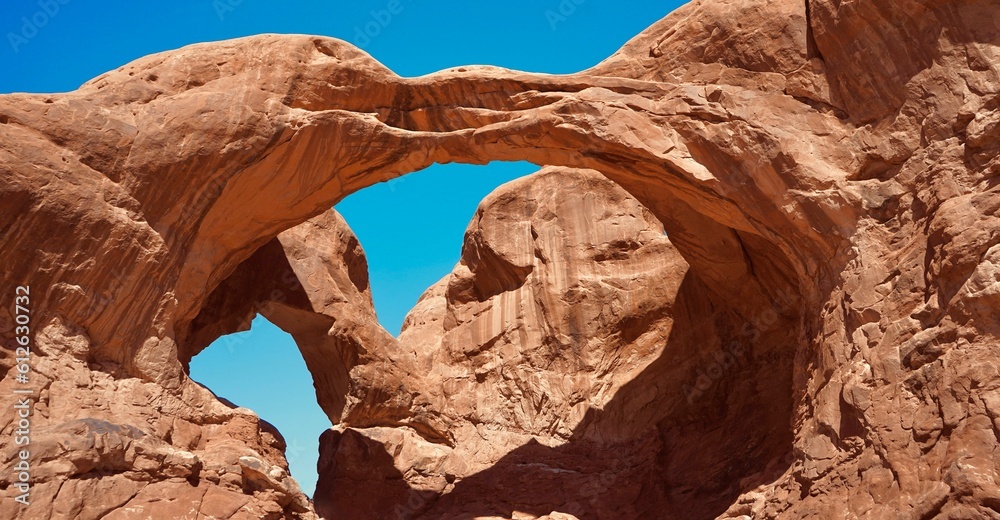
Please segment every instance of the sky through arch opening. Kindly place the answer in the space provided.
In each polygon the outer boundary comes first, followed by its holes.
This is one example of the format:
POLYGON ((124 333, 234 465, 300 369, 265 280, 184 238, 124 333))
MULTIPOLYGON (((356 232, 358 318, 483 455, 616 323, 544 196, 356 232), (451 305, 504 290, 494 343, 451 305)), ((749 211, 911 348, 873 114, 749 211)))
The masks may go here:
POLYGON ((459 259, 464 233, 480 202, 491 192, 502 184, 535 172, 540 167, 526 162, 493 162, 485 166, 462 164, 436 164, 423 170, 363 189, 350 195, 335 206, 356 234, 367 256, 372 294, 379 321, 389 333, 397 337, 404 318, 424 291, 452 270, 459 259))
POLYGON ((279 431, 286 444, 285 454, 291 475, 307 495, 312 496, 317 482, 318 435, 332 425, 316 400, 312 377, 293 338, 262 316, 258 315, 252 321, 250 330, 229 334, 219 338, 190 361, 190 377, 207 387, 219 397, 251 410, 279 431))

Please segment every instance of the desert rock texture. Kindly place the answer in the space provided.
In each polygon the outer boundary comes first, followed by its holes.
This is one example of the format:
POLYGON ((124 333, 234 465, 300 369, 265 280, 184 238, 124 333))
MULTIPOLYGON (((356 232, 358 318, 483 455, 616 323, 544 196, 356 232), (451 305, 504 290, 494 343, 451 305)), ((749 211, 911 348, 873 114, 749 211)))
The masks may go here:
POLYGON ((0 95, 0 249, 3 253, 0 370, 0 489, 13 518, 526 518, 988 518, 1000 516, 1000 344, 1000 9, 995 1, 705 0, 692 2, 643 32, 602 63, 578 74, 555 76, 473 66, 402 79, 350 44, 323 37, 266 35, 187 47, 142 58, 61 95, 0 95), (347 226, 330 208, 349 193, 439 162, 483 162, 525 159, 546 168, 487 197, 468 228, 460 264, 417 303, 398 339, 381 330, 372 309, 364 255, 347 226), (294 335, 315 381, 318 399, 336 427, 323 434, 320 489, 311 503, 288 475, 280 434, 249 411, 222 402, 185 375, 188 360, 218 336, 244 328, 258 312, 294 335), (31 390, 31 506, 15 507, 18 415, 16 390, 31 390), (18 382, 18 311, 14 305, 17 286, 30 286, 31 382, 18 382))
MULTIPOLYGON (((648 517, 656 509, 635 509, 637 485, 615 492, 603 489, 648 477, 659 445, 654 425, 665 405, 683 394, 670 378, 692 368, 684 361, 655 375, 665 388, 635 387, 635 380, 662 357, 677 316, 687 317, 691 310, 674 301, 688 268, 653 215, 625 191, 595 171, 551 168, 501 187, 483 201, 467 231, 461 260, 453 272, 429 289, 407 317, 398 341, 402 355, 385 356, 354 371, 355 394, 368 395, 383 373, 407 373, 406 388, 388 403, 410 402, 406 415, 424 426, 399 428, 384 420, 394 411, 368 399, 363 414, 350 414, 322 439, 317 511, 329 518, 459 517, 470 518, 571 510, 648 517)), ((699 353, 685 352, 691 360, 699 353)))

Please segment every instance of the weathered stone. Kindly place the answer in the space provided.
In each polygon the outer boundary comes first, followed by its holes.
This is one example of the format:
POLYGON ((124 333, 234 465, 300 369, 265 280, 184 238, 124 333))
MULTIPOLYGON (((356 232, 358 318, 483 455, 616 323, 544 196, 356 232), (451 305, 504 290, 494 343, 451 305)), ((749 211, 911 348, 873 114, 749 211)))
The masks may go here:
MULTIPOLYGON (((652 517, 990 517, 998 513, 996 408, 991 398, 1000 388, 996 307, 1000 142, 997 132, 1000 33, 995 2, 914 0, 899 2, 705 0, 692 2, 639 35, 608 60, 582 73, 554 77, 476 66, 402 79, 347 43, 321 37, 269 35, 198 45, 141 59, 62 95, 0 95, 0 247, 9 261, 0 277, 3 295, 30 284, 36 440, 53 459, 35 461, 34 505, 18 514, 27 519, 50 510, 81 518, 166 517, 222 511, 236 518, 312 516, 301 494, 244 482, 240 456, 286 471, 280 436, 251 413, 227 406, 185 376, 185 362, 219 334, 239 329, 254 309, 226 299, 253 291, 235 281, 256 255, 289 264, 296 299, 265 299, 262 309, 293 332, 315 377, 319 401, 341 430, 337 446, 426 450, 429 443, 463 461, 474 420, 479 436, 502 447, 472 461, 474 474, 392 475, 392 482, 416 491, 426 518, 451 514, 652 517), (658 328, 639 314, 619 331, 580 303, 615 297, 619 287, 565 294, 539 292, 533 281, 545 272, 526 248, 532 217, 479 216, 462 264, 413 311, 406 336, 396 341, 376 326, 350 241, 323 214, 349 192, 440 162, 486 163, 494 159, 597 170, 629 193, 662 224, 688 269, 674 292, 648 296, 671 324, 661 355, 643 348, 643 332, 658 328), (611 351, 636 342, 636 371, 603 374, 620 386, 610 400, 588 382, 550 376, 612 367, 592 349, 569 352, 574 304, 611 351), (592 503, 571 490, 604 472, 624 483, 592 503), (474 318, 498 310, 522 320, 512 330, 474 318), (533 305, 491 301, 529 292, 544 296, 533 305), (105 505, 74 499, 106 488, 115 483, 105 505), (203 500, 213 488, 227 494, 224 508, 203 500), (526 314, 534 307, 554 310, 544 321, 526 314), (90 465, 120 472, 90 479, 90 465), (606 461, 593 447, 619 443, 606 461), (295 254, 328 238, 329 249, 295 254), (59 451, 57 437, 80 453, 59 451), (377 427, 397 433, 373 439, 377 427), (615 469, 612 458, 636 463, 615 469)), ((0 395, 11 396, 17 381, 14 307, 1 310, 0 395)), ((10 462, 15 415, 7 404, 0 410, 0 453, 10 462)), ((620 261, 625 243, 584 259, 589 269, 620 261)), ((436 455, 407 457, 420 469, 436 465, 436 455)), ((387 454, 379 471, 394 471, 400 461, 387 454)))

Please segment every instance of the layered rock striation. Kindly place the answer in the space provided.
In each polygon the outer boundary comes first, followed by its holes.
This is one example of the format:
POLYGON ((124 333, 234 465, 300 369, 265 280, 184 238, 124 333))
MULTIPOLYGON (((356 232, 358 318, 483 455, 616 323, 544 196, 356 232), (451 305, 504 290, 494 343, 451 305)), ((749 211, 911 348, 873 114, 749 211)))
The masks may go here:
MULTIPOLYGON (((661 456, 634 446, 628 467, 651 469, 622 476, 664 515, 685 517, 974 518, 998 515, 1000 491, 996 481, 1000 369, 997 365, 1000 135, 1000 29, 994 1, 693 1, 640 34, 607 60, 582 73, 552 77, 484 66, 454 69, 418 78, 401 78, 346 43, 322 37, 267 35, 189 47, 145 57, 64 94, 0 96, 0 248, 10 261, 1 276, 4 295, 30 284, 37 461, 35 481, 39 506, 72 517, 150 516, 152 504, 171 515, 290 517, 314 514, 286 477, 280 438, 251 414, 225 405, 185 376, 185 362, 216 335, 244 324, 249 309, 231 296, 250 289, 237 281, 245 261, 282 262, 316 272, 315 288, 297 277, 296 296, 267 305, 300 342, 325 410, 342 427, 324 442, 352 461, 351 449, 423 442, 461 452, 468 424, 481 420, 470 378, 494 392, 482 408, 501 435, 538 437, 539 446, 459 480, 455 472, 396 478, 394 457, 379 459, 387 477, 405 488, 434 491, 423 515, 465 510, 467 488, 493 513, 573 515, 565 491, 533 489, 545 501, 517 504, 516 476, 535 470, 528 464, 566 454, 566 475, 593 475, 608 467, 585 444, 623 442, 656 431, 661 456), (665 355, 642 351, 643 335, 666 322, 617 323, 591 316, 583 330, 639 334, 617 345, 636 344, 650 364, 604 375, 622 386, 611 400, 592 386, 581 402, 561 396, 535 410, 517 408, 537 395, 517 388, 517 367, 538 367, 536 385, 572 366, 613 368, 573 339, 564 305, 593 292, 553 298, 528 280, 542 275, 522 247, 524 222, 545 218, 534 212, 521 220, 479 215, 461 266, 413 312, 407 330, 417 355, 377 329, 350 246, 295 256, 334 228, 302 228, 300 246, 287 245, 278 235, 322 214, 349 192, 440 162, 483 162, 512 159, 599 172, 629 193, 662 224, 687 268, 677 292, 650 297, 671 324, 665 355), (749 360, 737 374, 699 385, 696 353, 725 354, 735 340, 749 360), (100 507, 71 498, 99 486, 114 487, 119 497, 100 507), (475 312, 518 316, 514 328, 478 321, 475 312), (704 400, 713 406, 686 406, 684 375, 704 400), (711 317, 711 327, 679 327, 687 317, 711 317), (479 496, 493 482, 509 482, 513 491, 479 496), (697 346, 692 330, 710 330, 707 349, 697 346), (533 306, 516 303, 528 293, 540 296, 533 306), (553 310, 543 321, 529 314, 541 308, 553 310), (365 373, 383 365, 382 380, 365 373)), ((0 395, 13 396, 16 367, 14 310, 3 306, 0 395)), ((0 453, 12 461, 13 407, 0 410, 0 453)), ((640 499, 607 495, 618 516, 644 517, 648 511, 622 509, 640 499)), ((599 501, 575 509, 585 516, 608 517, 599 501)))
POLYGON ((353 394, 366 396, 385 372, 421 374, 406 381, 406 391, 414 394, 408 415, 434 428, 435 437, 409 425, 398 427, 382 420, 381 403, 361 399, 365 413, 346 414, 344 423, 324 435, 321 448, 321 478, 316 496, 317 511, 329 518, 458 517, 510 516, 514 511, 550 513, 587 497, 607 513, 630 504, 632 496, 585 496, 570 489, 603 489, 602 480, 628 456, 636 463, 621 473, 648 470, 634 466, 654 464, 635 444, 656 444, 649 429, 662 410, 625 410, 618 401, 647 406, 625 398, 625 387, 664 353, 676 313, 674 298, 688 267, 670 243, 655 217, 622 189, 595 171, 548 167, 541 172, 500 187, 482 202, 466 232, 460 264, 422 296, 405 321, 398 341, 402 356, 387 356, 355 370, 353 394), (634 432, 609 425, 628 423, 634 432))

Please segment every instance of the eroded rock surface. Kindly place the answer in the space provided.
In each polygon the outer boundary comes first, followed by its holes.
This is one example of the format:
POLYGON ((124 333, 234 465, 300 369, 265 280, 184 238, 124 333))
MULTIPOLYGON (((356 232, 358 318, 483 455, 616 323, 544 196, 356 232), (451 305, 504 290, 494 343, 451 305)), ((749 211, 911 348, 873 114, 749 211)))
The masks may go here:
MULTIPOLYGON (((5 468, 14 468, 20 449, 30 449, 31 474, 30 507, 15 506, 17 472, 5 472, 0 478, 6 518, 37 518, 124 519, 220 517, 245 519, 297 517, 313 518, 311 503, 289 475, 284 455, 285 443, 279 433, 252 412, 223 402, 198 384, 188 381, 177 395, 157 384, 125 375, 118 366, 87 362, 87 350, 93 344, 85 331, 69 326, 59 316, 38 329, 34 341, 30 386, 39 389, 32 406, 29 445, 5 442, 0 457, 5 468)), ((3 430, 13 435, 18 419, 7 414, 3 420, 3 430)), ((15 389, 13 377, 2 382, 9 394, 15 389)))
MULTIPOLYGON (((0 96, 0 247, 9 261, 2 274, 3 295, 30 283, 38 425, 82 452, 39 463, 38 498, 45 505, 76 494, 72 486, 110 486, 122 478, 145 485, 133 495, 123 484, 114 503, 156 504, 171 515, 205 498, 169 504, 161 497, 230 492, 275 516, 302 515, 300 495, 281 487, 281 442, 252 416, 225 406, 186 379, 183 362, 214 335, 212 321, 232 318, 202 314, 220 286, 278 234, 321 214, 350 192, 438 162, 516 160, 600 171, 649 208, 689 267, 672 306, 684 301, 694 317, 712 316, 709 353, 744 340, 753 359, 740 374, 705 385, 700 398, 723 406, 686 408, 678 359, 660 356, 626 385, 665 412, 654 425, 665 454, 649 467, 671 471, 628 476, 646 498, 677 508, 699 502, 684 517, 980 518, 999 514, 998 461, 997 266, 1000 153, 1000 28, 995 1, 901 1, 694 1, 637 36, 615 55, 588 71, 564 76, 528 74, 490 67, 471 67, 402 79, 347 43, 321 37, 269 35, 201 45, 142 58, 65 94, 0 96), (175 437, 163 416, 215 428, 205 439, 237 447, 219 465, 262 489, 190 477, 210 462, 175 437), (106 471, 102 478, 80 480, 76 471, 106 471), (698 457, 684 445, 702 442, 698 457)), ((379 355, 346 369, 320 359, 324 408, 352 428, 389 428, 380 442, 410 428, 421 442, 458 448, 455 426, 470 417, 460 398, 443 408, 418 400, 428 379, 399 363, 379 381, 363 374, 379 355)), ((473 352, 447 343, 447 337, 486 339, 500 329, 462 327, 480 297, 516 292, 529 260, 517 246, 499 255, 488 234, 451 297, 459 306, 441 352, 473 352), (482 280, 472 274, 482 265, 498 270, 482 280)), ((5 303, 0 326, 4 341, 0 395, 13 395, 15 319, 5 303)), ((320 295, 275 311, 317 326, 339 314, 320 295)), ((590 432, 636 431, 628 413, 618 421, 582 420, 563 447, 582 447, 590 432)), ((552 425, 539 410, 497 414, 497 422, 535 434, 552 425)), ((0 451, 10 460, 13 407, 0 410, 0 451)), ((517 504, 513 515, 571 514, 541 504, 517 504)), ((375 431, 345 430, 338 443, 362 447, 375 431)), ((70 500, 67 516, 99 517, 107 511, 70 500)), ((675 313, 668 343, 684 353, 696 340, 673 337, 683 315, 675 313)), ((351 349, 323 335, 311 348, 351 349)), ((691 381, 707 362, 687 356, 691 381)), ((500 492, 488 507, 504 510, 509 493, 500 492)), ((371 344, 390 351, 402 344, 383 338, 371 344)), ((337 286, 353 302, 364 288, 337 286)), ((368 337, 348 326, 339 338, 368 337)))
MULTIPOLYGON (((405 320, 398 344, 403 354, 356 367, 352 394, 366 396, 386 372, 420 374, 405 381, 407 391, 413 393, 410 416, 441 433, 435 438, 412 426, 392 427, 378 402, 361 399, 339 428, 324 435, 321 450, 321 478, 316 497, 317 511, 330 518, 463 517, 560 512, 573 514, 634 511, 635 486, 609 492, 608 479, 624 482, 653 470, 659 441, 650 426, 660 419, 673 397, 653 405, 657 390, 637 401, 626 386, 665 353, 674 323, 675 299, 688 268, 653 215, 621 188, 594 171, 551 168, 500 187, 483 201, 465 235, 461 260, 454 271, 428 290, 405 320)), ((712 329, 699 332, 708 342, 712 329)))
POLYGON ((378 324, 371 298, 367 262, 359 242, 341 216, 334 209, 328 211, 280 234, 260 248, 212 292, 207 304, 180 338, 180 358, 185 363, 221 335, 249 329, 251 321, 258 313, 293 336, 313 377, 319 404, 333 424, 339 422, 348 393, 349 373, 354 366, 371 358, 373 354, 389 356, 396 340, 378 324))

